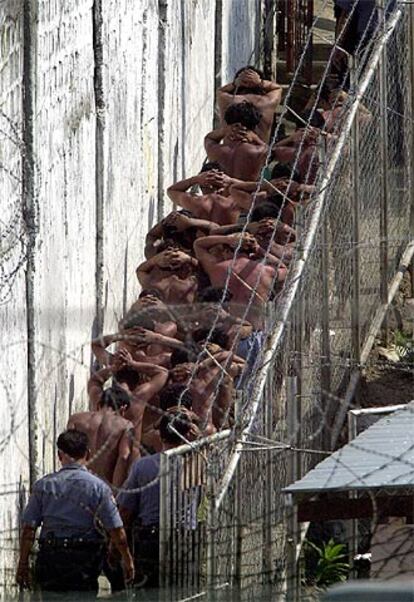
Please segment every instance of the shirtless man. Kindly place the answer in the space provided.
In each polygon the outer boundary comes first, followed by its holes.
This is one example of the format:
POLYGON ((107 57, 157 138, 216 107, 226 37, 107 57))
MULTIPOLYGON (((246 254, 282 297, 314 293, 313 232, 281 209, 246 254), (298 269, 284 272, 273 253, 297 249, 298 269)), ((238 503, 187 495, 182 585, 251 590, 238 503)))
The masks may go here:
POLYGON ((251 221, 247 227, 247 232, 249 232, 255 237, 263 252, 270 252, 273 256, 278 258, 283 265, 288 265, 292 259, 296 237, 296 233, 294 229, 287 225, 280 222, 280 209, 276 204, 265 202, 254 209, 251 215, 251 221))
POLYGON ((220 225, 231 224, 236 223, 240 214, 240 208, 232 197, 229 191, 231 186, 242 182, 227 175, 222 172, 218 163, 207 163, 203 167, 200 173, 197 175, 174 184, 168 188, 167 193, 171 200, 185 209, 190 211, 193 215, 201 220, 208 220, 220 225), (201 187, 202 195, 193 194, 187 190, 197 185, 201 187))
POLYGON ((224 426, 233 402, 234 390, 233 379, 243 372, 244 361, 230 352, 222 350, 219 346, 209 343, 197 364, 190 353, 186 359, 182 351, 177 354, 177 363, 171 361, 174 365, 169 374, 169 382, 175 384, 188 385, 192 400, 192 409, 200 420, 199 427, 204 436, 212 434, 224 426))
POLYGON ((97 475, 116 488, 120 487, 126 479, 131 462, 138 456, 134 452, 134 435, 133 424, 124 417, 131 405, 130 395, 125 391, 117 387, 111 387, 101 392, 96 411, 76 413, 69 418, 67 429, 76 429, 85 433, 88 437, 91 453, 91 457, 88 463, 88 468, 97 475))
MULTIPOLYGON (((147 318, 144 323, 150 327, 148 328, 140 326, 143 322, 142 316, 135 314, 128 319, 123 321, 121 326, 119 332, 102 336, 92 341, 92 349, 99 363, 104 366, 111 366, 114 360, 115 356, 106 348, 115 343, 117 344, 117 350, 124 349, 130 353, 134 361, 154 364, 165 367, 169 367, 169 359, 173 348, 184 346, 183 342, 171 336, 167 336, 161 333, 154 331, 154 322, 148 325, 149 319, 147 318)), ((175 324, 175 332, 177 331, 175 324)))
POLYGON ((273 145, 272 150, 272 157, 282 163, 288 163, 291 165, 295 165, 299 175, 301 183, 313 185, 315 181, 318 169, 320 164, 319 159, 318 145, 322 131, 316 127, 310 126, 306 128, 299 128, 292 134, 273 145))
POLYGON ((264 253, 260 248, 256 240, 251 234, 214 235, 196 240, 194 247, 197 257, 210 278, 211 284, 217 287, 225 286, 228 280, 228 287, 233 296, 231 304, 232 311, 237 315, 243 317, 246 309, 246 303, 251 305, 245 317, 252 324, 255 329, 261 329, 263 316, 266 303, 281 286, 286 278, 286 267, 275 257, 268 255, 265 262, 263 262, 264 253), (240 244, 240 248, 234 260, 234 252, 240 244), (227 277, 230 269, 230 278, 227 277))
POLYGON ((236 74, 233 82, 224 86, 217 91, 217 99, 221 120, 223 121, 225 112, 229 105, 232 104, 247 101, 254 105, 262 113, 262 118, 255 131, 263 141, 267 143, 269 142, 275 110, 280 103, 282 94, 282 90, 280 86, 274 82, 268 80, 264 80, 262 72, 249 65, 239 70, 236 74))
MULTIPOLYGON (((117 386, 125 390, 131 396, 131 405, 125 413, 125 418, 133 422, 135 446, 139 446, 149 425, 159 418, 159 413, 151 407, 158 407, 158 394, 165 385, 168 378, 168 372, 164 367, 142 362, 135 362, 128 350, 122 349, 115 354, 111 371, 117 386)), ((106 374, 100 371, 89 380, 88 391, 93 407, 99 398, 99 388, 102 393, 106 374)))
POLYGON ((251 103, 242 102, 237 104, 231 104, 225 111, 224 118, 226 125, 207 134, 204 141, 207 154, 210 161, 218 162, 225 173, 231 177, 246 181, 257 180, 266 160, 268 149, 268 145, 253 131, 261 121, 261 114, 251 103))
POLYGON ((232 297, 229 291, 226 291, 224 303, 222 301, 224 288, 208 287, 199 294, 195 308, 194 317, 191 313, 189 317, 191 323, 193 340, 199 341, 198 334, 201 329, 206 329, 210 330, 212 324, 216 323, 216 329, 221 329, 226 335, 227 342, 221 345, 223 349, 232 350, 236 350, 239 342, 243 339, 247 338, 252 332, 252 325, 247 321, 230 314, 228 310, 229 303, 232 297))
MULTIPOLYGON (((265 202, 269 202, 274 204, 278 207, 280 215, 280 221, 289 226, 293 225, 295 221, 295 210, 297 206, 297 202, 290 198, 290 194, 291 188, 285 180, 274 180, 268 181, 264 180, 263 182, 249 182, 239 183, 231 187, 231 193, 238 205, 247 213, 251 210, 252 206, 256 208, 265 202), (282 194, 275 191, 275 188, 279 189, 282 194)), ((213 233, 217 233, 216 229, 213 233)))
POLYGON ((167 250, 152 257, 138 266, 136 273, 138 280, 143 288, 149 288, 157 290, 161 293, 166 304, 193 303, 198 287, 198 261, 189 255, 181 251, 171 250, 167 250))
MULTIPOLYGON (((148 259, 165 249, 166 246, 175 246, 177 250, 180 250, 191 255, 194 241, 199 236, 207 236, 216 225, 214 221, 198 212, 182 211, 174 211, 168 215, 159 223, 152 228, 148 233, 146 237, 145 256, 148 259)), ((175 201, 185 208, 185 205, 175 201)))

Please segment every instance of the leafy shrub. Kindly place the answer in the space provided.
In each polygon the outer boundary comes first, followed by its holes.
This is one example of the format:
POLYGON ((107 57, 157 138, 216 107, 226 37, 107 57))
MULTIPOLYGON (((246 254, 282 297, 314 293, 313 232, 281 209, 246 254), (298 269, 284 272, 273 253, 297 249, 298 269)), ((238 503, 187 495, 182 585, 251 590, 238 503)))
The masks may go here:
POLYGON ((344 561, 347 557, 345 544, 336 543, 331 538, 327 543, 323 543, 321 547, 306 539, 306 544, 311 550, 317 561, 311 576, 307 574, 307 582, 312 581, 317 587, 326 588, 338 582, 342 582, 346 580, 350 571, 350 564, 344 561))

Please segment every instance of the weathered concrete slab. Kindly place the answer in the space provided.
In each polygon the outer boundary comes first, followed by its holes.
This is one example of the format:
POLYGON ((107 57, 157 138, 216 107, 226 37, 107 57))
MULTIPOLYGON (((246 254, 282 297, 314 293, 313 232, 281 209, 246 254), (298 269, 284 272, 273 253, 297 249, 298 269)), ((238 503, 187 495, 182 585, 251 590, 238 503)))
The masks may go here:
POLYGON ((94 63, 92 36, 92 0, 70 0, 60 3, 44 0, 37 5, 36 42, 36 93, 34 131, 36 168, 35 185, 39 208, 39 230, 36 243, 34 286, 36 357, 36 403, 38 412, 40 464, 38 468, 42 474, 55 466, 54 442, 58 433, 66 424, 69 413, 85 404, 85 387, 89 365, 89 342, 95 310, 95 126, 93 81, 94 63))
MULTIPOLYGON (((163 30, 160 50, 161 56, 160 61, 164 67, 163 79, 162 150, 161 164, 164 189, 178 179, 198 173, 205 158, 203 139, 205 135, 211 128, 213 121, 214 98, 215 14, 215 2, 211 0, 200 0, 196 2, 182 2, 178 0, 168 0, 164 5, 164 11, 161 16, 163 30)), ((171 202, 164 196, 166 213, 171 210, 171 202)))
MULTIPOLYGON (((0 543, 0 567, 6 567, 0 579, 12 583, 15 559, 9 550, 17 548, 18 507, 24 503, 24 492, 28 487, 31 441, 38 450, 37 474, 41 475, 57 466, 54 445, 57 434, 65 427, 69 413, 87 407, 86 384, 91 362, 90 341, 96 315, 97 289, 95 271, 103 254, 103 297, 105 330, 112 329, 139 291, 134 269, 142 260, 146 232, 172 207, 164 194, 168 184, 199 171, 205 157, 203 138, 213 124, 216 0, 119 0, 101 3, 103 56, 94 50, 93 0, 30 0, 34 16, 32 26, 34 172, 31 176, 34 188, 38 231, 33 245, 35 270, 24 274, 28 240, 22 209, 22 124, 23 0, 1 0, 0 5, 0 183, 2 203, 0 246, 0 331, 2 335, 0 426, 0 513, 3 539, 0 543), (27 323, 35 332, 34 389, 28 393, 27 323), (102 99, 94 95, 94 67, 102 69, 102 99), (28 432, 28 405, 37 409, 36 429, 28 432), (97 136, 96 99, 100 107, 103 126, 102 137, 97 136), (102 197, 97 193, 96 178, 102 181, 102 197), (97 204, 102 213, 102 221, 97 220, 97 204), (25 298, 29 287, 34 296, 25 298)), ((260 20, 254 13, 261 0, 224 0, 222 34, 223 77, 251 59, 260 20)))
POLYGON ((0 374, 0 530, 0 583, 13 582, 18 536, 18 508, 21 497, 28 488, 29 465, 28 460, 27 405, 27 377, 25 287, 24 267, 27 240, 21 202, 22 180, 21 166, 22 122, 21 104, 22 98, 22 2, 15 0, 7 0, 0 4, 0 200, 1 211, 0 224, 0 342, 1 369, 0 374))
POLYGON ((236 71, 243 66, 247 64, 251 64, 259 68, 261 67, 261 59, 260 55, 262 34, 262 4, 261 0, 223 0, 221 20, 222 24, 222 32, 221 36, 222 40, 221 57, 222 80, 223 84, 232 80, 236 71))
POLYGON ((120 0, 115 3, 102 2, 103 67, 104 137, 104 233, 104 281, 105 329, 114 328, 127 307, 135 298, 138 291, 135 269, 143 258, 143 249, 146 233, 157 219, 158 153, 158 4, 155 0, 146 0, 138 3, 134 0, 120 0))

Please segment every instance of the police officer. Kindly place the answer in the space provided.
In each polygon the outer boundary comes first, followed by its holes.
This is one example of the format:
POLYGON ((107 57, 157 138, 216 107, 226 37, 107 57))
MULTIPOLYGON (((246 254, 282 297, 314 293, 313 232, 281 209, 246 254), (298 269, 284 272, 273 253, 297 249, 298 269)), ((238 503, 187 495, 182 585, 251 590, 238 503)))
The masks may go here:
MULTIPOLYGON (((158 587, 159 557, 159 509, 160 486, 159 480, 160 458, 161 454, 157 453, 137 460, 132 466, 128 477, 117 497, 121 514, 124 520, 126 528, 131 528, 137 577, 136 586, 158 587)), ((174 448, 182 444, 189 437, 194 426, 188 414, 183 410, 173 410, 162 417, 158 426, 160 433, 163 451, 174 448)))
POLYGON ((32 494, 22 517, 23 526, 19 560, 16 577, 17 583, 22 587, 30 587, 29 557, 34 540, 37 526, 42 525, 39 540, 39 550, 35 566, 35 580, 41 589, 47 591, 98 591, 98 577, 101 571, 106 548, 105 544, 106 532, 109 532, 111 544, 118 550, 121 555, 126 583, 131 582, 134 577, 133 559, 129 550, 123 524, 109 486, 88 471, 86 465, 89 455, 87 435, 74 429, 66 431, 59 436, 57 442, 58 454, 62 467, 58 472, 47 475, 35 483, 32 494))

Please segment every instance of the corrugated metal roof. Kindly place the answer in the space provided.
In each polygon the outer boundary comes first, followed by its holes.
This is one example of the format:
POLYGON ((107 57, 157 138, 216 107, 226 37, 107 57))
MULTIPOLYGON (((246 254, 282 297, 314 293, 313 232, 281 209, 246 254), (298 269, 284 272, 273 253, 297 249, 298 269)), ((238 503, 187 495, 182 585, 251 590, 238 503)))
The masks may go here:
POLYGON ((360 490, 368 489, 414 487, 414 402, 410 402, 405 408, 383 418, 359 435, 352 441, 320 463, 301 479, 284 489, 287 493, 306 493, 327 491, 360 490))

